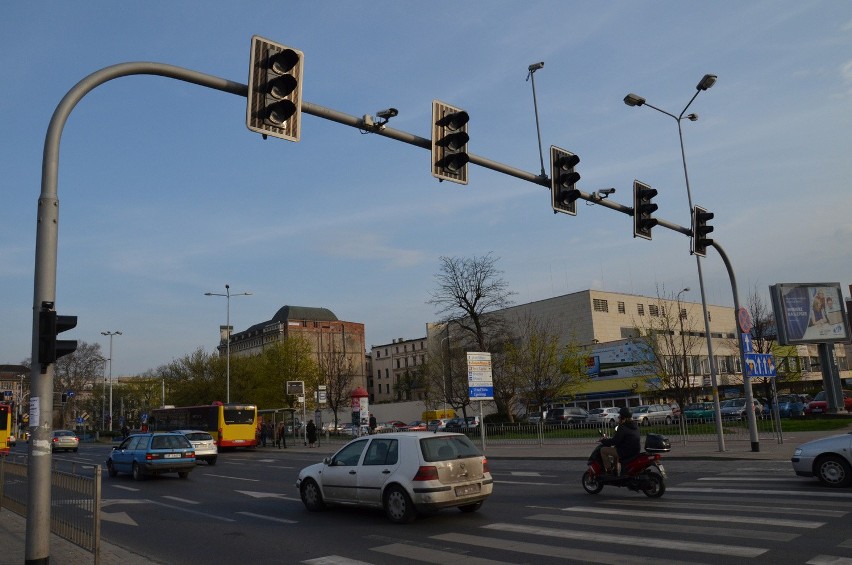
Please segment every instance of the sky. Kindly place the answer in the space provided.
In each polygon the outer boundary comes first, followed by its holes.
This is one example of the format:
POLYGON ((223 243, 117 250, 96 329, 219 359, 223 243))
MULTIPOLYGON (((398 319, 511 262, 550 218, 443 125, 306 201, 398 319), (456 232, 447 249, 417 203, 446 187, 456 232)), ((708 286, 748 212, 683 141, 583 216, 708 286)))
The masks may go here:
MULTIPOLYGON (((358 117, 392 106, 400 111, 389 126, 428 139, 433 98, 469 112, 470 153, 534 174, 542 172, 528 65, 544 61, 534 78, 546 170, 550 144, 580 155, 578 188, 586 192, 613 187, 612 200, 630 207, 635 178, 658 189, 656 217, 688 228, 690 215, 676 120, 648 107, 627 107, 622 100, 631 91, 675 116, 684 109, 705 73, 718 75, 716 86, 700 93, 689 108, 700 120, 681 123, 693 204, 713 211, 714 238, 731 259, 741 300, 778 282, 839 282, 846 297, 852 278, 852 190, 852 3, 832 1, 518 1, 210 2, 6 2, 0 10, 0 261, 0 364, 17 364, 31 357, 35 235, 45 133, 52 114, 63 96, 81 79, 112 64, 139 61, 166 63, 246 84, 253 34, 304 51, 303 100, 358 117)), ((470 166, 468 186, 433 179, 429 151, 310 115, 303 115, 300 143, 259 136, 245 127, 245 98, 164 77, 132 76, 107 82, 85 96, 73 111, 62 134, 58 175, 59 219, 56 312, 79 317, 77 328, 60 337, 110 346, 101 332, 122 331, 113 338, 113 375, 139 374, 197 350, 214 351, 227 315, 226 299, 203 293, 253 293, 230 299, 230 320, 236 332, 271 318, 283 305, 327 307, 343 320, 364 323, 367 347, 425 336, 427 323, 439 319, 429 300, 442 257, 480 257, 492 253, 518 304, 589 289, 653 296, 690 287, 683 299, 700 303, 696 264, 686 235, 657 226, 652 241, 633 238, 630 216, 580 200, 577 217, 552 213, 548 188, 478 166, 470 166)), ((732 282, 718 253, 711 249, 702 264, 707 303, 733 306, 732 282)))

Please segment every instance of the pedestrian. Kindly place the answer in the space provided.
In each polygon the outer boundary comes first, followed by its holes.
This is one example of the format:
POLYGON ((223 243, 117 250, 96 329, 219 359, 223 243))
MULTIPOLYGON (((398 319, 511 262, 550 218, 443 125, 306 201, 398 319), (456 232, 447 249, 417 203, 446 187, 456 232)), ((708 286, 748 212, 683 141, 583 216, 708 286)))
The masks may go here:
POLYGON ((308 443, 310 448, 314 447, 314 443, 316 443, 317 437, 317 432, 316 427, 313 420, 309 420, 307 424, 306 430, 308 443))
POLYGON ((374 434, 376 430, 377 426, 377 421, 374 415, 372 413, 369 417, 369 432, 370 434, 374 434))
POLYGON ((278 425, 277 432, 277 445, 280 449, 283 445, 283 448, 287 448, 286 443, 286 425, 283 421, 278 425))
POLYGON ((266 447, 266 443, 268 434, 268 428, 266 423, 261 424, 260 435, 260 440, 262 447, 266 447))

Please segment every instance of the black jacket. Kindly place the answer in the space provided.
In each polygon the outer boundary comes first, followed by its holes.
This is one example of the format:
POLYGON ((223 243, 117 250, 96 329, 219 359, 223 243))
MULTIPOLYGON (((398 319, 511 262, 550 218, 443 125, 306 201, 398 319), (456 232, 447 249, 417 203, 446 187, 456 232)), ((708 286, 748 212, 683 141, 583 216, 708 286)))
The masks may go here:
POLYGON ((601 439, 601 443, 605 446, 614 446, 618 454, 619 460, 624 461, 632 458, 639 454, 640 450, 640 436, 639 429, 635 421, 632 420, 619 424, 615 433, 612 438, 601 439))

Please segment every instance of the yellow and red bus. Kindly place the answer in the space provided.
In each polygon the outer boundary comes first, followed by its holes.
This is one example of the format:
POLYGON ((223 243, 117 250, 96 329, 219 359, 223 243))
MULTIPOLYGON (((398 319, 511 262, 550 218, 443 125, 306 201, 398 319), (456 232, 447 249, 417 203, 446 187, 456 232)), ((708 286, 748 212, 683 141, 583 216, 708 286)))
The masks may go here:
POLYGON ((7 455, 10 450, 10 444, 9 442, 10 436, 13 432, 12 421, 12 415, 13 409, 11 405, 7 404, 0 404, 0 455, 7 455))
POLYGON ((257 445, 257 409, 256 405, 240 404, 224 404, 218 401, 208 405, 185 407, 166 407, 153 410, 149 421, 150 429, 154 431, 167 431, 187 429, 207 431, 212 435, 219 448, 242 447, 253 447, 257 445))

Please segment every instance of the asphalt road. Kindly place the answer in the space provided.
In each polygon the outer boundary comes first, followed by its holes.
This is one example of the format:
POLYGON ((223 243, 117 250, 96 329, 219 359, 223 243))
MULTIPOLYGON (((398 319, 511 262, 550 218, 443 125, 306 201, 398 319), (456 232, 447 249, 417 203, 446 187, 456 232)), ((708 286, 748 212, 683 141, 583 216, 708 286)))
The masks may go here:
MULTIPOLYGON (((240 563, 250 557, 251 563, 372 564, 437 563, 491 564, 506 563, 563 563, 570 560, 588 563, 805 563, 852 562, 852 532, 848 527, 852 490, 826 489, 813 480, 795 477, 787 460, 665 460, 669 487, 662 499, 650 499, 641 494, 607 486, 599 495, 586 495, 579 483, 585 463, 577 460, 489 460, 496 490, 478 513, 464 514, 452 509, 419 518, 408 527, 389 524, 380 510, 334 509, 316 514, 305 511, 294 485, 298 469, 321 458, 320 452, 270 449, 222 453, 216 466, 198 465, 186 481, 173 474, 137 483, 125 475, 109 479, 104 472, 102 537, 161 563, 240 563)), ((78 454, 56 454, 57 463, 81 466, 104 462, 109 447, 84 445, 78 454)))

